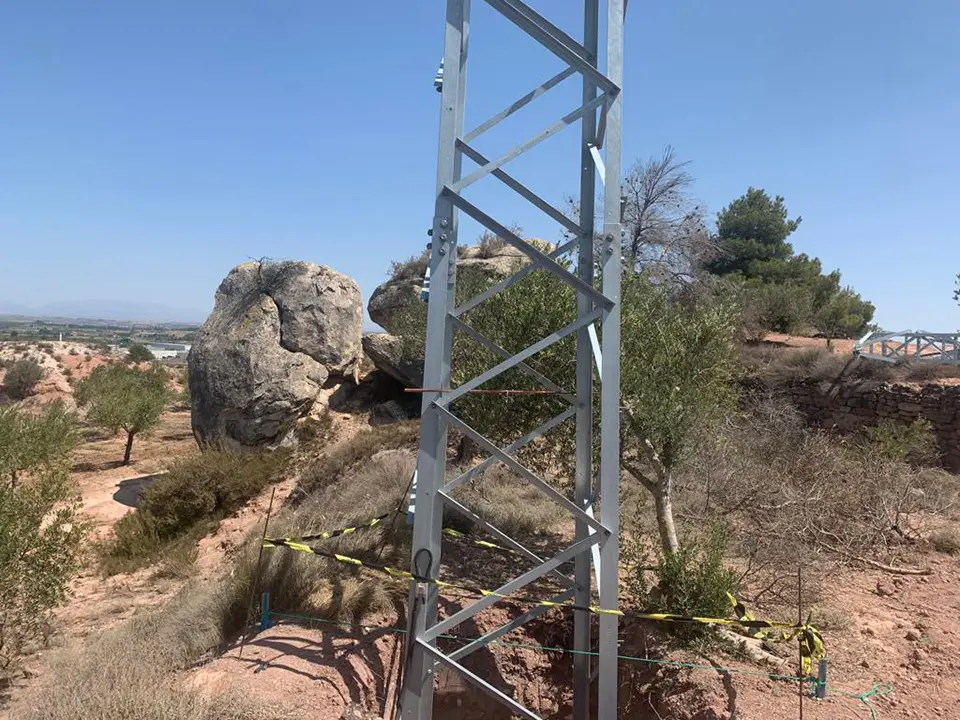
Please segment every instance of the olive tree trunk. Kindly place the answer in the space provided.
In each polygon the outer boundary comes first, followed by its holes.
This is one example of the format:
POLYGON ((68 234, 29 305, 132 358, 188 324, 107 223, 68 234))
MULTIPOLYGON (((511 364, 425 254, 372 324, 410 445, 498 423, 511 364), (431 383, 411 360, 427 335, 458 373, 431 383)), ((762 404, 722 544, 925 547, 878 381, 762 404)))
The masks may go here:
POLYGON ((127 439, 123 461, 122 465, 126 466, 130 464, 131 455, 133 443, 134 441, 135 431, 128 431, 127 439))

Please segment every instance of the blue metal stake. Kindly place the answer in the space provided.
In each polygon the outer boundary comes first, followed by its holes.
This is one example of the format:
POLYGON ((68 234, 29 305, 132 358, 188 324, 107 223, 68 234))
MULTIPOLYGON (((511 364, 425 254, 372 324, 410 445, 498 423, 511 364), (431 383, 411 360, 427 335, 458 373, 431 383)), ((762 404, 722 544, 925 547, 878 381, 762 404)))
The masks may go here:
POLYGON ((269 592, 263 592, 261 599, 261 614, 259 630, 262 632, 266 630, 270 627, 270 621, 269 596, 269 592))
POLYGON ((824 658, 819 661, 818 676, 818 680, 816 684, 815 697, 818 699, 824 699, 827 695, 827 660, 824 658))

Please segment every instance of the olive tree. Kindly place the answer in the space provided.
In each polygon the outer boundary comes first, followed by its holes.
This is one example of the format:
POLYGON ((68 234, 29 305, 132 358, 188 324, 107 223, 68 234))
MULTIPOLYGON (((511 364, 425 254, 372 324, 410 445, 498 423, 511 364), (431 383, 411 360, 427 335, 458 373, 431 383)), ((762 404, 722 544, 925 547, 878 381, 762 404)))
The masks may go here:
POLYGON ((123 464, 129 465, 135 435, 149 430, 158 424, 162 412, 170 396, 167 372, 159 366, 142 369, 135 366, 110 365, 97 367, 90 376, 77 384, 75 395, 78 403, 87 408, 87 418, 94 424, 114 432, 125 431, 127 435, 123 464))
MULTIPOLYGON (((653 496, 663 552, 674 554, 680 547, 673 518, 672 505, 674 471, 686 459, 696 428, 723 411, 734 397, 732 379, 735 366, 734 338, 739 316, 735 304, 720 294, 676 297, 645 274, 638 275, 630 270, 623 272, 621 303, 621 343, 622 465, 653 496)), ((577 315, 575 291, 553 275, 539 269, 521 282, 492 297, 463 316, 470 325, 509 353, 515 353, 567 324, 577 315)), ((516 396, 467 395, 455 403, 457 416, 501 446, 516 439, 563 410, 563 400, 551 395, 516 396)), ((526 364, 565 389, 574 390, 576 382, 575 335, 570 335, 529 359, 526 364)), ((571 463, 575 441, 572 421, 568 421, 520 453, 526 463, 545 469, 561 458, 571 463)), ((502 359, 463 333, 456 334, 451 365, 454 386, 477 375, 502 359)), ((410 309, 403 331, 410 353, 422 351, 425 305, 410 309)), ((539 389, 537 381, 514 368, 482 386, 486 389, 539 389)), ((490 280, 466 271, 458 276, 458 303, 480 291, 490 280)))
POLYGON ((12 363, 5 373, 3 385, 7 393, 11 398, 19 400, 28 397, 42 378, 44 374, 43 368, 35 359, 23 358, 12 363))
POLYGON ((128 347, 127 360, 133 363, 148 362, 152 361, 156 359, 154 355, 147 346, 141 343, 133 343, 128 347))
POLYGON ((621 342, 621 399, 623 410, 622 466, 653 495, 660 539, 664 551, 672 554, 680 549, 673 513, 674 471, 688 458, 696 428, 708 422, 730 405, 734 398, 733 379, 736 363, 734 343, 738 316, 735 305, 721 296, 674 299, 643 276, 628 274, 623 278, 621 342))
POLYGON ((13 407, 0 408, 0 671, 8 670, 27 643, 40 639, 45 631, 50 610, 65 601, 70 578, 79 566, 82 540, 88 528, 81 518, 82 503, 69 478, 70 456, 76 444, 75 419, 59 404, 51 404, 33 416, 13 407))

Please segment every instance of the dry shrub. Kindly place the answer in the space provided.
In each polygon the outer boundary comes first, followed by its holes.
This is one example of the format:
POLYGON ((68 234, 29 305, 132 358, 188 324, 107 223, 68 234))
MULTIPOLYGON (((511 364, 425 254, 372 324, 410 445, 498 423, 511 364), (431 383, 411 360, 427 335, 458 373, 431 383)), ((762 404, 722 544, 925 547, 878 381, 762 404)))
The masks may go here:
POLYGON ((238 510, 250 499, 280 477, 289 458, 289 451, 278 451, 256 455, 249 455, 210 450, 199 455, 175 461, 168 472, 144 491, 137 510, 124 516, 114 525, 114 537, 100 546, 101 568, 108 574, 132 571, 151 564, 172 550, 174 566, 185 557, 188 550, 183 545, 191 546, 225 517, 238 510))
MULTIPOLYGON (((951 505, 958 491, 944 471, 913 466, 879 452, 874 445, 837 439, 807 428, 796 411, 767 397, 755 403, 749 411, 718 429, 680 476, 683 516, 699 524, 712 517, 722 517, 735 526, 736 554, 742 561, 741 573, 751 601, 787 601, 796 597, 796 567, 811 563, 812 552, 825 552, 841 562, 864 558, 895 563, 919 539, 924 515, 939 513, 951 505)), ((817 574, 807 572, 808 602, 816 601, 817 582, 823 582, 822 562, 817 574)))
POLYGON ((499 255, 507 245, 507 241, 490 232, 485 232, 480 238, 478 242, 479 252, 478 257, 488 259, 499 255))
POLYGON ((429 262, 429 251, 425 251, 419 255, 412 256, 405 261, 392 261, 389 272, 389 276, 392 281, 412 280, 422 280, 429 262))
POLYGON ((381 450, 415 447, 419 437, 419 424, 416 420, 383 425, 361 431, 352 437, 326 450, 318 460, 304 470, 301 476, 299 487, 303 496, 307 496, 336 483, 347 472, 370 458, 381 450))
POLYGON ((960 366, 940 364, 928 361, 911 361, 899 366, 904 379, 909 382, 923 382, 934 383, 940 379, 956 378, 960 377, 960 366))
POLYGON ((314 444, 326 444, 332 442, 336 439, 336 428, 332 413, 325 407, 318 415, 305 418, 296 427, 296 436, 299 443, 314 444))
POLYGON ((83 647, 64 650, 54 656, 48 682, 37 687, 11 716, 11 720, 75 720, 79 718, 95 718, 101 720, 252 720, 293 717, 289 709, 265 706, 230 689, 221 695, 211 696, 183 686, 175 672, 186 668, 221 645, 229 629, 223 626, 225 589, 236 583, 229 577, 210 587, 190 585, 162 610, 151 611, 87 641, 83 647))
POLYGON ((949 526, 938 529, 930 535, 930 543, 937 552, 954 555, 960 553, 960 528, 953 526, 949 526))
MULTIPOLYGON (((485 520, 507 534, 519 538, 548 534, 556 527, 558 517, 565 513, 542 493, 499 463, 495 463, 476 479, 469 481, 453 492, 455 498, 485 520)), ((456 522, 451 511, 451 521, 456 522)))

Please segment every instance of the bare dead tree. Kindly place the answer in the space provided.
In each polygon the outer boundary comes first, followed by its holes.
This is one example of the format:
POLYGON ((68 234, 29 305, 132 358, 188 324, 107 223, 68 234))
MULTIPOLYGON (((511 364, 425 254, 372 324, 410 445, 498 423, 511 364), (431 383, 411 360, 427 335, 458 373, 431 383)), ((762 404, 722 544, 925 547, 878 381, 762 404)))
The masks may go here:
POLYGON ((687 170, 689 163, 679 161, 672 147, 666 146, 660 155, 637 161, 631 168, 623 180, 623 224, 626 234, 624 261, 636 269, 651 272, 665 280, 688 282, 693 279, 696 269, 713 253, 715 246, 704 220, 704 208, 693 202, 690 192, 695 179, 687 170))

